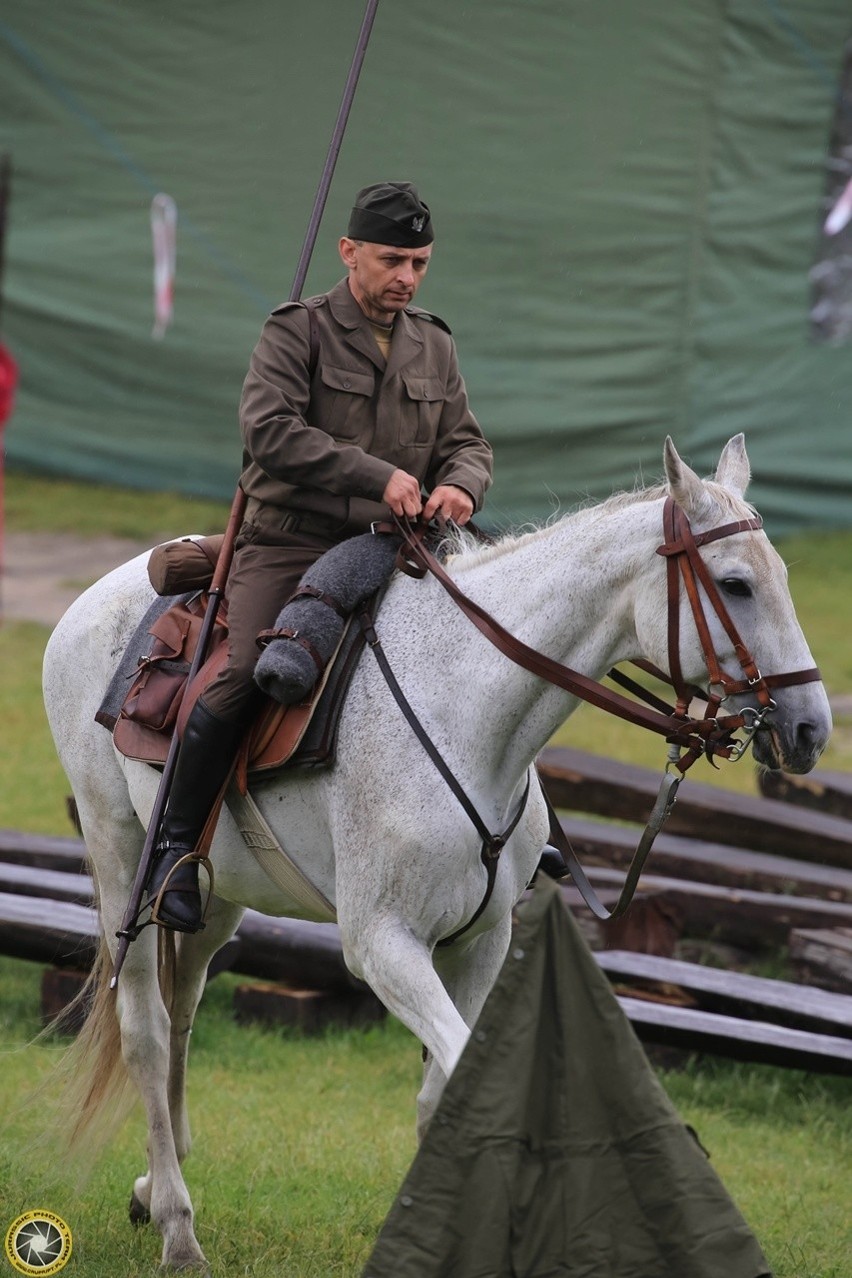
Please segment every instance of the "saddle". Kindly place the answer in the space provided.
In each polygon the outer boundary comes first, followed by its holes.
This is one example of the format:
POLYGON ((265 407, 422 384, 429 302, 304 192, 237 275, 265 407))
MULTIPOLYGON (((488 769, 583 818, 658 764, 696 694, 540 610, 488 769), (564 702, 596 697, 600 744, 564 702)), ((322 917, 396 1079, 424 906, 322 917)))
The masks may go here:
MULTIPOLYGON (((164 765, 175 728, 180 734, 194 702, 216 676, 227 658, 227 602, 221 602, 206 660, 191 686, 186 685, 209 599, 200 591, 173 598, 157 599, 140 622, 97 713, 96 720, 112 732, 115 748, 125 757, 160 766, 164 765)), ((236 780, 244 793, 248 776, 285 768, 327 767, 333 764, 340 716, 351 679, 364 646, 364 634, 356 618, 350 618, 338 645, 315 688, 303 702, 285 706, 266 696, 244 737, 237 759, 236 780)))

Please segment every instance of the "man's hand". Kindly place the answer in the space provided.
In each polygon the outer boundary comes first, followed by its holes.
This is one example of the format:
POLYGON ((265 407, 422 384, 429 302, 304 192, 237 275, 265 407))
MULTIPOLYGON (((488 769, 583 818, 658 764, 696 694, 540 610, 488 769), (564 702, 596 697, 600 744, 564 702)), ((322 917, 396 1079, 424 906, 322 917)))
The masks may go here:
POLYGON ((439 511, 445 519, 453 520, 457 525, 462 526, 469 521, 473 513, 474 503, 471 497, 464 489, 451 485, 441 485, 434 489, 428 499, 423 512, 423 518, 427 521, 434 517, 439 511))
POLYGON ((383 500, 398 517, 407 516, 414 519, 421 511, 422 505, 419 481, 402 469, 396 469, 392 474, 383 493, 383 500))

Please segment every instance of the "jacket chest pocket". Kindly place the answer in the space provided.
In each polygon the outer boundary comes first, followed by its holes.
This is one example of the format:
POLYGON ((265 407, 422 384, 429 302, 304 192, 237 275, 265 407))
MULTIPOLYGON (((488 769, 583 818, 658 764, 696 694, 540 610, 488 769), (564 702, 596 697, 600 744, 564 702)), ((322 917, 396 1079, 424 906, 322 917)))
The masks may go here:
POLYGON ((336 439, 368 442, 372 434, 372 422, 369 408, 374 391, 375 378, 373 373, 323 365, 320 371, 323 391, 321 403, 317 405, 318 424, 336 439))
POLYGON ((400 444, 404 446, 431 446, 435 441, 444 404, 444 388, 441 379, 433 376, 409 374, 402 374, 402 380, 404 388, 403 410, 400 416, 400 444))

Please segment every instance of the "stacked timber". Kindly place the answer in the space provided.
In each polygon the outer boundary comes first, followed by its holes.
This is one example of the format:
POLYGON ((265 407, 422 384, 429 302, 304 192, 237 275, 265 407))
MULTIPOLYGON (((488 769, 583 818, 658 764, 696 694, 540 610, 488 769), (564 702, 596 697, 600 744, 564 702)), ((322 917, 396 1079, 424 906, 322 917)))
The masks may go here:
MULTIPOLYGON (((814 773, 811 777, 764 781, 762 797, 740 796, 686 779, 664 833, 658 836, 634 903, 625 919, 605 925, 595 921, 570 883, 562 890, 637 1032, 646 1043, 830 1072, 852 1073, 852 785, 814 773), (763 954, 781 950, 807 985, 755 978, 736 969, 763 954), (707 967, 707 958, 727 969, 707 967)), ((235 1013, 240 1020, 263 1019, 311 1031, 329 1023, 364 1024, 385 1014, 372 993, 346 971, 336 925, 270 918, 248 910, 235 936, 211 963, 210 975, 227 968, 251 980, 235 989, 235 1013)), ((98 944, 98 924, 80 840, 39 838, 0 831, 0 950, 46 964, 44 1005, 54 1010, 81 981, 98 944)), ((539 770, 568 837, 604 903, 613 904, 660 783, 656 773, 563 748, 543 751, 539 770)))

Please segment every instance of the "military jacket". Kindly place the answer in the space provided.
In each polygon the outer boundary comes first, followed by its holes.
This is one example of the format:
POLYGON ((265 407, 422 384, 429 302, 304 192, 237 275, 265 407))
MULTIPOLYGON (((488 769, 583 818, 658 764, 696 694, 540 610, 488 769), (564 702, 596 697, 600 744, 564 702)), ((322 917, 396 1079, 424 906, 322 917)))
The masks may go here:
POLYGON ((449 483, 467 490, 478 510, 492 478, 492 453, 470 408, 448 327, 428 313, 412 306, 397 315, 387 364, 380 351, 367 319, 343 279, 332 291, 314 300, 320 350, 312 376, 309 319, 305 306, 286 302, 269 316, 252 356, 241 399, 240 416, 244 455, 241 485, 254 503, 322 518, 334 529, 358 532, 388 512, 380 499, 393 471, 399 467, 415 476, 427 489, 449 483))

